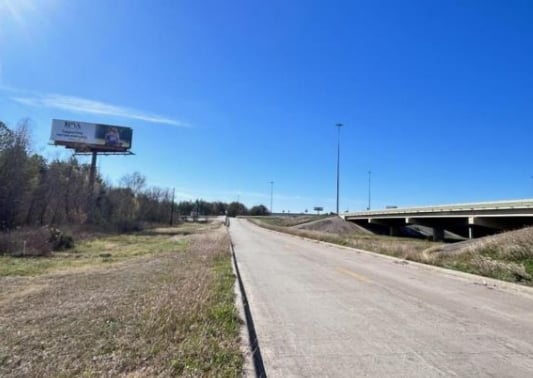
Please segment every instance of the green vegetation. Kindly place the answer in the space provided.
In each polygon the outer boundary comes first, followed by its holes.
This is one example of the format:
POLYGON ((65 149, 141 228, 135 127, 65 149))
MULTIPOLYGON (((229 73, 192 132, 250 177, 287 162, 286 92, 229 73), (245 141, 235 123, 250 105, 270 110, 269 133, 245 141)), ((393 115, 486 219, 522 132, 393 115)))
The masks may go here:
POLYGON ((226 258, 216 258, 213 268, 216 279, 213 285, 212 293, 206 300, 204 311, 194 314, 191 323, 205 325, 201 327, 193 327, 187 341, 183 345, 183 350, 171 360, 172 372, 179 375, 202 375, 211 371, 214 364, 219 376, 235 376, 242 368, 243 359, 239 350, 226 348, 224 344, 219 342, 229 335, 238 335, 241 322, 235 308, 233 287, 235 280, 232 270, 230 260, 226 258))
POLYGON ((53 258, 16 259, 4 257, 0 266, 9 260, 14 264, 0 275, 0 376, 169 376, 240 376, 243 364, 239 336, 240 322, 234 303, 234 281, 227 232, 218 223, 151 230, 144 233, 103 237, 81 243, 74 251, 55 254, 53 258))

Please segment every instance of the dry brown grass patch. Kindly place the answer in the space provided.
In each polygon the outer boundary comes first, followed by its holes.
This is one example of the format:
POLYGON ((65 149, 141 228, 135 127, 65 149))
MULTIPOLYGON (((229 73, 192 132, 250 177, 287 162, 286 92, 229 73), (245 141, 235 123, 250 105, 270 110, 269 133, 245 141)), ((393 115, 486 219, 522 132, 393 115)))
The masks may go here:
MULTIPOLYGON (((242 357, 239 350, 238 330, 240 325, 233 303, 233 282, 227 236, 223 229, 200 235, 189 235, 186 248, 125 259, 118 264, 97 265, 85 271, 49 274, 33 277, 0 277, 1 304, 0 313, 0 376, 169 376, 238 375, 242 365, 242 357), (223 316, 219 319, 211 314, 215 308, 224 308, 223 316)), ((156 237, 168 239, 169 235, 156 237)))

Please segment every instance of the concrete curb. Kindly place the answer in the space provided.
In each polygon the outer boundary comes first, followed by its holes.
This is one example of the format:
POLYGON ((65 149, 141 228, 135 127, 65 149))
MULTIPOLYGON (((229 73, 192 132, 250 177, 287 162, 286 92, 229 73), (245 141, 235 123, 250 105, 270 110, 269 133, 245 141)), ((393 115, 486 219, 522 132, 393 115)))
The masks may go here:
POLYGON ((254 368, 252 352, 250 346, 250 341, 248 327, 246 323, 246 317, 244 309, 243 298, 241 292, 239 283, 239 279, 235 265, 233 257, 233 253, 231 250, 231 244, 230 246, 230 250, 232 254, 232 269, 235 276, 234 292, 235 294, 235 303, 238 311, 239 317, 242 321, 239 336, 241 341, 241 345, 240 349, 244 357, 243 374, 244 377, 251 377, 255 376, 255 368, 254 368))
POLYGON ((533 287, 530 287, 514 283, 454 270, 404 259, 375 252, 345 246, 323 241, 274 230, 260 226, 252 222, 249 222, 268 231, 281 234, 295 237, 315 243, 362 253, 376 257, 390 260, 395 263, 406 264, 412 265, 422 269, 433 271, 437 271, 443 274, 469 282, 495 289, 499 289, 504 291, 522 294, 533 299, 533 287))
POLYGON ((240 335, 242 340, 241 345, 245 360, 243 371, 243 375, 247 377, 252 376, 260 378, 267 378, 254 324, 238 265, 231 236, 228 231, 230 239, 230 249, 232 257, 232 265, 236 280, 235 290, 236 296, 236 300, 240 318, 242 319, 246 327, 241 327, 240 335))

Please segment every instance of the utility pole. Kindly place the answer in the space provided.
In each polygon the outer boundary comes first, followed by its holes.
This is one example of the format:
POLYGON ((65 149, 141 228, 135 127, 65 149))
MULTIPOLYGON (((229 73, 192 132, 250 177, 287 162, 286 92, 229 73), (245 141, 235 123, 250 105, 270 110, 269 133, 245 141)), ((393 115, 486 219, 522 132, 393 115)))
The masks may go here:
POLYGON ((340 130, 343 125, 344 124, 338 123, 337 122, 336 126, 338 130, 338 134, 337 163, 337 172, 336 193, 336 214, 339 215, 339 193, 340 173, 340 130))
POLYGON ((270 181, 271 187, 271 191, 270 195, 271 193, 270 200, 270 212, 272 216, 273 212, 273 189, 274 181, 270 181))

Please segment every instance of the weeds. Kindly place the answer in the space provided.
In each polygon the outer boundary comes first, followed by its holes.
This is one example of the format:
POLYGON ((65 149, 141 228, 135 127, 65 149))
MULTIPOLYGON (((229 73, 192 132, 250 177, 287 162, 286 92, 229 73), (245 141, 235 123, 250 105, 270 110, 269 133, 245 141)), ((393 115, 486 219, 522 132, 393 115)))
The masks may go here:
POLYGON ((470 242, 461 247, 460 243, 454 252, 448 253, 438 248, 429 250, 422 259, 422 262, 428 262, 438 265, 498 279, 529 285, 533 285, 533 227, 491 236, 470 242))
POLYGON ((239 376, 242 368, 243 358, 240 351, 239 332, 240 322, 234 306, 233 276, 226 232, 211 225, 210 231, 181 235, 163 231, 155 235, 125 235, 95 240, 76 247, 76 252, 61 254, 57 259, 77 261, 76 254, 87 260, 84 269, 71 269, 73 265, 58 264, 40 271, 40 275, 32 278, 18 276, 0 277, 0 376, 175 376, 239 376), (102 253, 111 254, 111 263, 102 264, 102 253))

